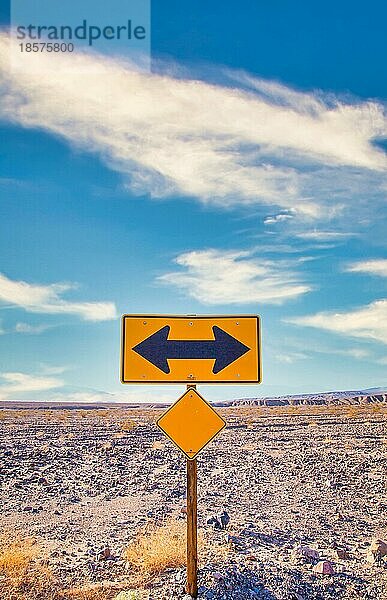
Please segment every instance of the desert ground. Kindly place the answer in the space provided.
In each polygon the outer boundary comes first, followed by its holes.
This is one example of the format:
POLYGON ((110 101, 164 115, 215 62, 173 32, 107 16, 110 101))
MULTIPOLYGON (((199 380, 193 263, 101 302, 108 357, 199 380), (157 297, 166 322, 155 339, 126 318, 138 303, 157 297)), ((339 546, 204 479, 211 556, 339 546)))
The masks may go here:
MULTIPOLYGON (((304 600, 313 599, 381 600, 387 598, 387 524, 386 469, 387 447, 387 405, 356 406, 232 407, 218 409, 228 424, 198 458, 199 496, 199 599, 231 599, 304 600), (216 518, 225 510, 231 519, 224 530, 217 527, 216 518)), ((184 539, 185 517, 185 458, 154 424, 161 410, 120 408, 80 410, 4 409, 0 410, 1 497, 0 596, 2 600, 68 599, 171 600, 185 597, 184 539)))

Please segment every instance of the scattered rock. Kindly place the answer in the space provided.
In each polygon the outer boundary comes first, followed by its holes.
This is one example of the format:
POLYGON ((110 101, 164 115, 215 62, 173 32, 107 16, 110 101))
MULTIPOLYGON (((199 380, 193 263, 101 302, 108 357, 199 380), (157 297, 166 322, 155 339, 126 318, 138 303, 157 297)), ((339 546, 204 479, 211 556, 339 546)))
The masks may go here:
POLYGON ((387 555, 387 542, 384 541, 380 539, 374 539, 371 543, 370 550, 376 557, 377 555, 381 558, 387 555))
POLYGON ((319 552, 315 549, 311 548, 307 546, 299 545, 294 548, 291 554, 292 559, 295 560, 305 559, 311 561, 319 560, 320 556, 319 552))
POLYGON ((327 575, 332 575, 336 572, 335 571, 333 564, 329 561, 325 560, 320 560, 313 568, 313 572, 315 573, 327 575))
POLYGON ((213 528, 216 530, 220 530, 222 529, 222 525, 217 516, 216 515, 207 520, 207 524, 209 525, 213 525, 213 528))
MULTIPOLYGON (((387 596, 385 570, 377 565, 386 561, 383 536, 369 544, 375 531, 382 532, 387 508, 385 497, 385 455, 382 441, 385 437, 385 419, 379 414, 349 418, 342 414, 322 412, 313 416, 319 427, 310 427, 311 416, 296 412, 289 417, 279 413, 260 416, 253 407, 249 411, 249 429, 227 428, 206 450, 200 463, 199 525, 208 543, 200 552, 201 566, 199 574, 200 600, 352 600, 359 598, 378 600, 387 596), (333 578, 311 570, 311 565, 331 559, 337 574, 347 556, 351 557, 350 569, 333 578), (371 569, 364 558, 368 550, 372 561, 371 569), (215 519, 205 526, 208 517, 215 519)), ((60 419, 43 411, 25 411, 17 419, 0 419, 1 527, 13 527, 43 542, 52 568, 64 586, 107 581, 120 584, 132 576, 131 567, 126 572, 123 551, 142 528, 162 521, 169 515, 176 516, 184 526, 186 496, 185 462, 171 443, 165 442, 161 450, 152 449, 162 436, 154 425, 150 410, 138 410, 143 425, 120 437, 119 419, 100 410, 90 410, 81 419, 79 411, 66 410, 60 419), (106 552, 102 542, 114 549, 114 558, 106 552)), ((171 568, 152 582, 148 600, 182 600, 185 570, 171 568)), ((236 409, 226 417, 234 425, 240 425, 248 418, 236 409)))
POLYGON ((337 548, 335 552, 336 553, 336 557, 340 560, 348 560, 351 558, 350 554, 347 550, 339 548, 337 548))
POLYGON ((224 509, 220 516, 221 526, 221 527, 224 531, 227 527, 230 521, 230 518, 228 514, 224 509))
POLYGON ((115 443, 113 439, 112 441, 104 443, 101 448, 102 451, 106 452, 110 452, 114 451, 115 445, 115 443))
POLYGON ((97 554, 97 560, 107 560, 113 558, 111 554, 110 547, 108 546, 104 546, 97 554))

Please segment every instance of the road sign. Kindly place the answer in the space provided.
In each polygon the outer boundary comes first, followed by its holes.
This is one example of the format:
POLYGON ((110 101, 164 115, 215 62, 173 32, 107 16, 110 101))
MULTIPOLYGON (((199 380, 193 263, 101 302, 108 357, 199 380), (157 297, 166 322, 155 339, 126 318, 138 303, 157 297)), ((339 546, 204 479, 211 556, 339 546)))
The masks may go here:
POLYGON ((260 336, 259 316, 205 316, 124 315, 122 329, 122 349, 121 382, 129 383, 259 383, 261 379, 260 336))
POLYGON ((260 320, 258 316, 184 316, 162 315, 123 315, 122 327, 121 383, 187 383, 187 391, 156 421, 159 427, 187 457, 187 592, 192 598, 197 598, 197 467, 196 456, 227 424, 196 390, 196 383, 261 383, 260 320))
POLYGON ((198 453, 225 427, 226 423, 210 404, 193 388, 188 388, 184 394, 158 419, 157 425, 186 456, 190 460, 195 459, 198 453))

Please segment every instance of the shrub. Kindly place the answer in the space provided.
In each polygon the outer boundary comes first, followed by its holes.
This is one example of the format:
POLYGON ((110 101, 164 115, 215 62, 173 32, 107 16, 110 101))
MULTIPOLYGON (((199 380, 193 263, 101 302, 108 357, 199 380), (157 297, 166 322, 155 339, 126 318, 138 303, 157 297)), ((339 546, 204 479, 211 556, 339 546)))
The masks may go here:
POLYGON ((127 432, 131 431, 132 430, 136 427, 136 422, 130 419, 126 419, 120 423, 120 427, 122 431, 127 432))
POLYGON ((160 526, 155 525, 147 528, 136 537, 126 550, 124 555, 127 561, 133 570, 144 576, 149 576, 158 575, 168 568, 176 568, 183 567, 186 562, 186 522, 170 519, 160 526))
MULTIPOLYGON (((83 586, 68 588, 55 578, 42 559, 42 547, 31 538, 18 538, 13 532, 9 531, 0 535, 0 600, 112 600, 117 594, 120 585, 88 584, 83 586)), ((138 600, 143 600, 140 595, 138 600)), ((133 600, 137 600, 135 596, 133 600)))
POLYGON ((4 599, 36 600, 41 599, 50 600, 56 598, 56 583, 52 574, 40 559, 41 553, 40 548, 32 538, 22 539, 12 539, 11 535, 7 536, 3 534, 0 540, 0 597, 4 599))

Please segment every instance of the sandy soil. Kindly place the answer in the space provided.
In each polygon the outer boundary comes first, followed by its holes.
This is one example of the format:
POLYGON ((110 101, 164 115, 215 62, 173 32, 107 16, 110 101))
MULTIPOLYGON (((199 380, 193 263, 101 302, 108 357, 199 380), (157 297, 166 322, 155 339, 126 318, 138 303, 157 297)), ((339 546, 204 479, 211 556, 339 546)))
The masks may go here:
MULTIPOLYGON (((386 461, 387 453, 386 409, 369 407, 334 409, 303 407, 290 410, 239 407, 221 410, 229 425, 204 451, 198 460, 199 486, 199 526, 208 542, 201 556, 199 578, 200 598, 225 599, 265 598, 269 600, 346 599, 387 599, 387 558, 373 561, 369 551, 373 538, 387 539, 386 461), (226 531, 216 529, 206 521, 226 509, 231 520, 226 531), (318 560, 327 560, 334 571, 333 576, 314 573, 318 560)), ((185 459, 154 425, 156 411, 115 409, 102 411, 0 410, 1 527, 34 536, 42 543, 52 569, 67 583, 112 581, 132 584, 122 552, 142 527, 171 515, 184 521, 185 493, 185 459), (104 561, 100 551, 108 545, 113 558, 104 561)), ((147 590, 150 599, 169 600, 184 597, 184 569, 170 570, 151 582, 147 590)))

